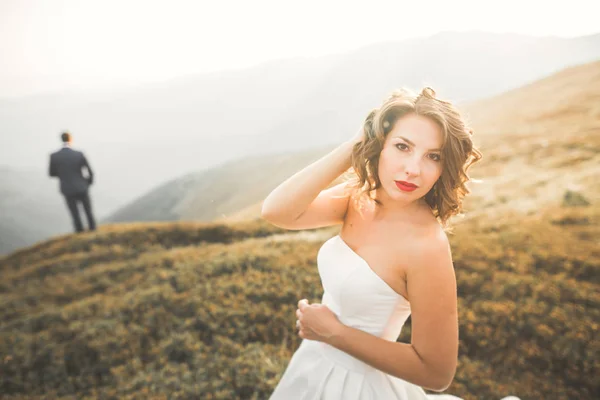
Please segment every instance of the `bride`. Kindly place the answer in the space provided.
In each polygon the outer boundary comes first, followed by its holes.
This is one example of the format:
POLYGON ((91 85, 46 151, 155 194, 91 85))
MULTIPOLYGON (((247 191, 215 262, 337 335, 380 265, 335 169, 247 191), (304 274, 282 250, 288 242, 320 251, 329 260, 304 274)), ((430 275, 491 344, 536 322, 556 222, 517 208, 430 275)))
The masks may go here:
POLYGON ((426 394, 423 388, 438 392, 446 390, 452 382, 457 367, 458 347, 457 288, 447 232, 449 219, 460 212, 463 198, 467 194, 468 168, 483 157, 472 143, 472 132, 459 112, 451 103, 438 99, 433 89, 426 87, 418 95, 407 89, 395 90, 379 108, 371 111, 357 135, 281 183, 263 202, 262 217, 276 226, 294 230, 309 229, 342 224, 340 233, 323 244, 317 255, 317 264, 324 290, 322 304, 300 300, 296 312, 298 334, 303 339, 271 396, 270 400, 309 399, 459 399, 454 396, 442 394, 426 394), (397 342, 402 326, 411 315, 411 344, 397 342), (338 185, 324 189, 346 171, 351 176, 338 185))

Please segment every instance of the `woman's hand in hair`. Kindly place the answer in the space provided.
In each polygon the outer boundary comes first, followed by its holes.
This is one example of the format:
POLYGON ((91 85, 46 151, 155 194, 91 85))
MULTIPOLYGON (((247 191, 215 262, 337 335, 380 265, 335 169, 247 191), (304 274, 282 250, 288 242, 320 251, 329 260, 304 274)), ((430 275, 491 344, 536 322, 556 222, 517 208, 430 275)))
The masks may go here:
POLYGON ((361 126, 355 135, 349 141, 354 144, 355 144, 366 141, 365 140, 365 131, 363 126, 361 126))

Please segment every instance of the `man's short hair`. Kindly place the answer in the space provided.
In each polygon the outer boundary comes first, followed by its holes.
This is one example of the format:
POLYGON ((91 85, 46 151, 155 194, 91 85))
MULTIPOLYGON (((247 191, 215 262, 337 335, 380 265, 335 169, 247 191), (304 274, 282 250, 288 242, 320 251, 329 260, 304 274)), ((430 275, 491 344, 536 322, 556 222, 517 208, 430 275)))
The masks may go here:
POLYGON ((68 132, 63 132, 61 135, 61 137, 62 141, 66 143, 67 142, 71 140, 71 134, 68 132))

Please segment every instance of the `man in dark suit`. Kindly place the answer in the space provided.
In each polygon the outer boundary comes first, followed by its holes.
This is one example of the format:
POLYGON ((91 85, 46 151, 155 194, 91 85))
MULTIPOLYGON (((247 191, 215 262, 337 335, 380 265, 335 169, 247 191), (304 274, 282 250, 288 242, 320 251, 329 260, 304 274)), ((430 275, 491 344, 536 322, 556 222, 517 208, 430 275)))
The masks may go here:
POLYGON ((75 150, 71 148, 72 138, 71 133, 65 132, 61 134, 61 139, 63 143, 63 148, 55 152, 50 155, 49 175, 60 179, 60 190, 64 197, 71 215, 74 227, 76 232, 83 232, 83 227, 78 208, 78 203, 82 202, 87 219, 89 230, 96 230, 96 225, 92 211, 91 203, 88 191, 89 187, 93 182, 93 172, 86 158, 82 152, 75 150), (82 173, 83 166, 88 170, 88 178, 84 177, 82 173))

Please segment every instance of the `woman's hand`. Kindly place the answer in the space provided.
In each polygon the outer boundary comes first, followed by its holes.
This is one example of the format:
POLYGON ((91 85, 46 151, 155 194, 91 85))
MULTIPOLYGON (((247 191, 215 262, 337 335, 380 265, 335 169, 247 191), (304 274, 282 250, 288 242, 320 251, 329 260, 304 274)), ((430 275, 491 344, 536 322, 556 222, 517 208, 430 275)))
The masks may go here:
POLYGON ((298 308, 296 312, 297 319, 296 326, 299 330, 299 336, 304 339, 326 342, 330 339, 338 334, 343 326, 337 317, 326 305, 315 303, 309 305, 308 300, 303 299, 298 302, 298 308))
POLYGON ((354 144, 358 143, 366 141, 365 140, 365 136, 364 127, 361 126, 359 130, 357 132, 349 141, 354 144))

